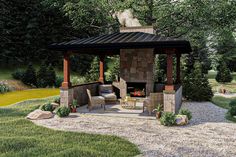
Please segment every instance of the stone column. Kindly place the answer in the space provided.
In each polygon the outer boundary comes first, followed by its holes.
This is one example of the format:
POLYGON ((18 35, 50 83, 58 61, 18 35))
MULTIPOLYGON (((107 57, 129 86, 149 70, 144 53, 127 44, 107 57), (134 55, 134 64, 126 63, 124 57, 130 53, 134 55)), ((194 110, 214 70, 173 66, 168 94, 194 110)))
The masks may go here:
POLYGON ((179 54, 176 54, 176 60, 177 58, 176 67, 176 83, 181 83, 181 81, 180 76, 181 78, 180 69, 180 60, 181 54, 177 53, 179 54))
POLYGON ((174 90, 173 79, 173 53, 171 52, 167 52, 167 84, 165 86, 165 90, 171 91, 174 90))
POLYGON ((99 58, 100 58, 99 65, 99 69, 100 73, 99 74, 99 82, 104 83, 104 62, 105 56, 104 55, 100 55, 99 58))

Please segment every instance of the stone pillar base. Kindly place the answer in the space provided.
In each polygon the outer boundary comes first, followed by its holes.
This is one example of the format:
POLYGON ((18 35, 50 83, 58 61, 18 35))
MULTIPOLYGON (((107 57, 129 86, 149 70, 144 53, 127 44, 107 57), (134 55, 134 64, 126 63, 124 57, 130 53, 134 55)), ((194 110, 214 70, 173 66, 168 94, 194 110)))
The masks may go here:
POLYGON ((60 106, 64 106, 69 107, 70 103, 71 104, 73 100, 73 88, 69 88, 67 89, 61 88, 60 91, 60 106))
POLYGON ((173 91, 167 90, 163 91, 164 103, 164 112, 169 112, 178 113, 179 110, 182 104, 182 85, 177 91, 171 90, 173 91))

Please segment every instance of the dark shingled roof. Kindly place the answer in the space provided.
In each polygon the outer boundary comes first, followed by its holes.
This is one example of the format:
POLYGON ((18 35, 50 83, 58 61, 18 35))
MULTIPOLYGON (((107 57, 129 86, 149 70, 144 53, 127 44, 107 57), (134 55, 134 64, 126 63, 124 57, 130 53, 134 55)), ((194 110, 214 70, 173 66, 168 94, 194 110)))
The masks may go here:
POLYGON ((111 54, 119 54, 119 50, 121 49, 138 48, 155 48, 155 52, 158 53, 163 53, 163 50, 167 48, 174 48, 176 49, 178 53, 188 53, 192 51, 191 48, 189 41, 181 39, 175 38, 165 37, 157 35, 147 33, 139 32, 125 32, 123 33, 116 33, 103 35, 96 37, 92 37, 80 39, 73 40, 68 42, 55 43, 50 45, 49 49, 53 50, 64 51, 74 51, 80 53, 86 53, 84 52, 90 53, 103 52, 108 51, 113 53, 111 54))

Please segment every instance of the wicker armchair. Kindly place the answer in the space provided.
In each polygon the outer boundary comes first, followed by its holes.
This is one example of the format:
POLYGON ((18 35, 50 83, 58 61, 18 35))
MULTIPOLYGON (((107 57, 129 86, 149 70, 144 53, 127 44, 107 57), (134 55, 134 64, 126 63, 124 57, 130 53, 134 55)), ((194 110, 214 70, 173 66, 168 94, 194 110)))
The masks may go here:
POLYGON ((101 96, 91 96, 91 93, 89 89, 87 89, 88 99, 89 99, 88 102, 88 108, 90 112, 94 106, 101 105, 101 109, 103 107, 105 111, 105 99, 101 96))
POLYGON ((159 97, 158 94, 159 93, 150 93, 150 96, 145 99, 143 103, 143 113, 145 109, 145 107, 148 111, 149 115, 151 115, 153 110, 157 107, 158 104, 163 104, 162 101, 164 100, 159 100, 160 95, 159 97))
POLYGON ((103 97, 104 97, 106 103, 116 103, 117 101, 117 97, 114 92, 113 89, 112 85, 110 84, 103 84, 99 86, 99 95, 103 97))

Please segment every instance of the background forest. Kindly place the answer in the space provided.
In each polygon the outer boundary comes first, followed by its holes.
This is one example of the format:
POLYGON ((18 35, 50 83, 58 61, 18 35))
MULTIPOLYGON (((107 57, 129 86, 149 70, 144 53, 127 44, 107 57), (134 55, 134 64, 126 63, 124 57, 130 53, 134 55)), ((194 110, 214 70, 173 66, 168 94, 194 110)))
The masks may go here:
MULTIPOLYGON (((62 56, 58 53, 54 51, 50 51, 46 48, 51 43, 92 36, 118 31, 120 24, 112 15, 117 11, 131 8, 135 17, 137 17, 142 25, 154 25, 157 30, 157 34, 172 37, 185 38, 190 41, 193 49, 192 53, 184 57, 183 62, 183 67, 187 72, 192 69, 195 61, 199 61, 202 66, 202 72, 206 73, 211 69, 216 70, 222 59, 231 72, 236 71, 236 43, 235 39, 236 33, 235 31, 236 27, 236 1, 232 0, 222 0, 218 1, 212 0, 181 0, 177 1, 169 0, 101 0, 97 1, 91 0, 13 0, 0 0, 0 32, 1 36, 0 41, 0 59, 1 67, 8 67, 18 65, 28 65, 30 61, 38 65, 42 63, 50 63, 55 67, 61 67, 62 63, 62 56)), ((85 75, 95 59, 85 55, 79 55, 71 57, 72 63, 71 70, 80 75, 85 75)), ((165 73, 165 56, 158 56, 157 63, 160 70, 156 73, 165 73)))

